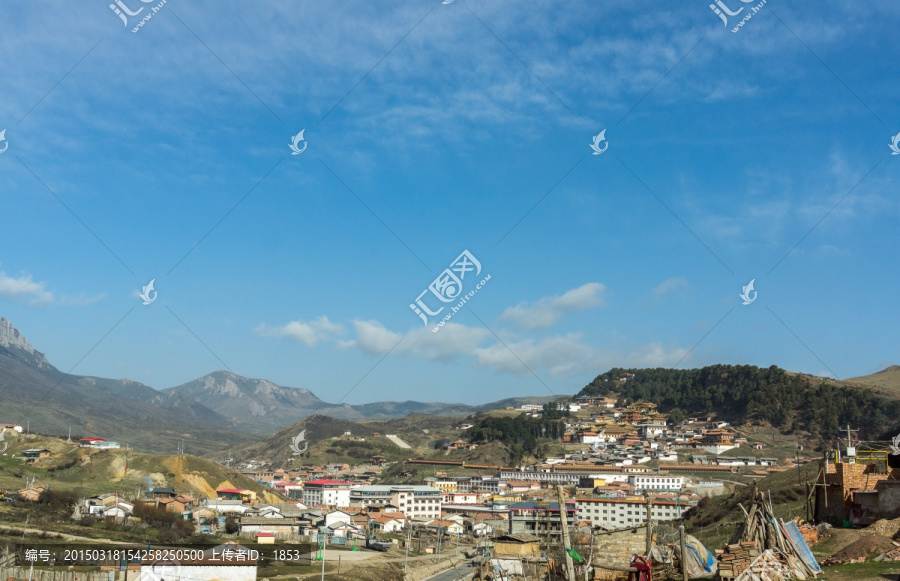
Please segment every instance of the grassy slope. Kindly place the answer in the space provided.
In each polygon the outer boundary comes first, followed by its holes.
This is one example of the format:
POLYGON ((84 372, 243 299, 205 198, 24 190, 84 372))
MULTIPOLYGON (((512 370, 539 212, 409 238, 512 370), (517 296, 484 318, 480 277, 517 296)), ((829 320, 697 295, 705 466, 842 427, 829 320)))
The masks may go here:
POLYGON ((195 496, 211 497, 218 486, 230 486, 255 490, 261 498, 276 502, 280 498, 269 488, 219 464, 193 456, 161 456, 128 452, 128 472, 125 472, 125 450, 87 450, 59 440, 37 438, 18 442, 9 448, 5 456, 0 456, 0 488, 15 490, 23 488, 25 478, 34 477, 37 484, 48 484, 53 488, 73 491, 82 496, 118 491, 124 495, 133 495, 140 486, 145 491, 150 484, 159 487, 173 487, 179 492, 193 492, 195 496), (29 466, 11 455, 29 447, 40 447, 50 449, 54 456, 29 466), (49 469, 67 465, 76 462, 72 467, 54 471, 49 469), (90 454, 90 462, 81 462, 82 454, 90 454))
POLYGON ((894 396, 900 395, 900 366, 894 365, 883 370, 867 376, 851 378, 844 381, 844 383, 855 385, 861 385, 873 388, 879 392, 894 396))

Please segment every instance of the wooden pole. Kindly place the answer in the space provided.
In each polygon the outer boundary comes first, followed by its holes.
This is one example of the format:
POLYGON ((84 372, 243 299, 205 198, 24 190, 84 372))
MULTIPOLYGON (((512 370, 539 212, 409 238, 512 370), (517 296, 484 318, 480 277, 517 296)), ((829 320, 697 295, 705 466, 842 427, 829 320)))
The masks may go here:
POLYGON ((567 551, 571 548, 570 543, 564 494, 562 485, 557 485, 558 502, 562 532, 563 546, 565 554, 568 581, 576 581, 574 565, 572 558, 567 551))
POLYGON ((647 518, 646 545, 646 549, 645 554, 649 557, 652 545, 652 503, 650 498, 648 494, 647 501, 647 518))
POLYGON ((683 581, 689 581, 689 577, 687 565, 687 555, 685 539, 685 529, 683 525, 680 525, 679 529, 680 537, 680 557, 683 579, 683 581))

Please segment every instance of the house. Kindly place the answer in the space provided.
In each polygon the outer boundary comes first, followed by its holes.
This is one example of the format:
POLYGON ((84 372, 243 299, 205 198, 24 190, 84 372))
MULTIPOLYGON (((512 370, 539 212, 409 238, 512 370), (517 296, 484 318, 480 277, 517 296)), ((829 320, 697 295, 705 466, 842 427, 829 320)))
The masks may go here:
POLYGON ((121 447, 118 442, 108 441, 103 438, 95 437, 87 437, 82 439, 79 441, 81 447, 87 447, 97 449, 117 449, 121 447))
POLYGON ((461 440, 457 440, 448 444, 443 448, 449 451, 470 451, 476 448, 477 444, 472 443, 461 440))
POLYGON ((476 522, 471 525, 470 531, 472 535, 476 537, 486 537, 493 534, 493 527, 489 524, 485 522, 476 522))
POLYGON ((401 531, 404 523, 394 518, 383 516, 379 516, 371 519, 370 523, 373 530, 377 529, 386 532, 396 532, 401 531))
POLYGON ((333 528, 340 523, 351 524, 352 520, 349 513, 340 510, 336 510, 326 514, 324 524, 328 527, 333 528))
POLYGON ((240 500, 212 499, 207 499, 203 505, 207 508, 222 514, 242 514, 251 510, 251 507, 240 500))
POLYGON ((274 519, 262 517, 258 517, 242 516, 240 520, 240 534, 243 536, 253 536, 254 533, 266 532, 275 535, 287 536, 300 533, 297 523, 292 519, 274 519))
POLYGON ((249 505, 257 505, 256 493, 250 490, 230 488, 221 488, 216 490, 217 499, 226 500, 239 500, 241 503, 249 505))
POLYGON ((24 458, 27 462, 50 457, 51 453, 48 449, 40 448, 33 448, 22 451, 20 455, 24 458))
POLYGON ((289 498, 302 498, 302 494, 303 486, 297 483, 281 481, 272 481, 271 486, 278 492, 289 498))
POLYGON ((168 512, 172 512, 181 513, 185 511, 187 507, 185 503, 174 498, 160 498, 155 501, 155 505, 160 508, 164 508, 168 512))
POLYGON ((154 500, 173 498, 176 496, 174 489, 169 487, 162 487, 160 488, 151 488, 147 491, 147 495, 154 500))
POLYGON ((267 532, 258 532, 256 535, 257 544, 275 544, 275 534, 267 532))
POLYGON ((504 534, 499 536, 494 539, 493 548, 493 553, 496 555, 512 556, 518 558, 541 558, 540 543, 540 538, 534 535, 521 533, 519 534, 504 534))
POLYGON ((348 523, 340 522, 331 527, 325 527, 324 530, 328 536, 350 539, 355 538, 360 538, 364 536, 361 530, 357 527, 348 523))
POLYGON ((528 481, 508 480, 505 485, 506 490, 513 493, 522 492, 527 492, 533 490, 539 490, 541 487, 539 482, 533 481, 528 481))
POLYGON ((453 521, 436 519, 425 523, 425 528, 440 533, 454 535, 460 535, 464 533, 465 528, 462 524, 453 521))
POLYGON ((23 428, 21 425, 9 423, 0 423, 0 430, 10 430, 18 432, 16 433, 23 433, 23 428))

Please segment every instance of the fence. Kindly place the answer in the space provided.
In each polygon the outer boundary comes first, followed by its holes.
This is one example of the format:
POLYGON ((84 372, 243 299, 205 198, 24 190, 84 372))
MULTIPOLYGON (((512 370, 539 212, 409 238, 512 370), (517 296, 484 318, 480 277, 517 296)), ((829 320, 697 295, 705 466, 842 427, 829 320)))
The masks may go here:
POLYGON ((18 581, 26 581, 30 578, 33 581, 77 581, 110 581, 115 581, 115 572, 91 572, 62 570, 54 571, 45 571, 37 569, 30 571, 29 568, 19 567, 4 567, 0 569, 0 579, 7 581, 11 579, 18 581))

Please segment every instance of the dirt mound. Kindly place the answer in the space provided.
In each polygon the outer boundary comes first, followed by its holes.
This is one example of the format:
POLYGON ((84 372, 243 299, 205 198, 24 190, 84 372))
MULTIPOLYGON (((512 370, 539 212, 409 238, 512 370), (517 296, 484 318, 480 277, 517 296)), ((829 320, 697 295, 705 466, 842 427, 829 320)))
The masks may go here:
POLYGON ((900 530, 900 518, 890 520, 886 519, 878 520, 866 528, 865 532, 890 537, 894 537, 900 530))
POLYGON ((896 548, 890 538, 879 535, 869 534, 846 546, 829 558, 829 561, 842 562, 877 556, 892 549, 896 548))

